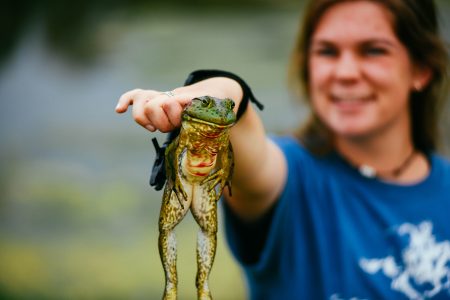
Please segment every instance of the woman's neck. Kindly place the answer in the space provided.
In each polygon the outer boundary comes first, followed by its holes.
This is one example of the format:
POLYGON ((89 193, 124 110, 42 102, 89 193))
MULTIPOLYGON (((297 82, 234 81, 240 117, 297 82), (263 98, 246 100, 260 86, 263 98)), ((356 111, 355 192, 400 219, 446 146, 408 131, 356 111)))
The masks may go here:
POLYGON ((414 183, 422 180, 429 174, 429 165, 424 154, 415 149, 413 143, 409 134, 385 133, 385 134, 366 137, 353 138, 343 137, 336 138, 335 143, 337 151, 352 165, 358 168, 368 176, 373 175, 383 180, 401 183, 414 183))

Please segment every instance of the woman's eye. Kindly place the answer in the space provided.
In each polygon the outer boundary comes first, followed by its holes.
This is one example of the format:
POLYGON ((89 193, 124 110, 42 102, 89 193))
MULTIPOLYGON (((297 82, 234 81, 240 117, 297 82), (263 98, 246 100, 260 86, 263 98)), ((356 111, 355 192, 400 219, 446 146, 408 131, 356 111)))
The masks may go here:
POLYGON ((384 55, 388 52, 387 51, 385 48, 377 47, 368 47, 362 50, 365 55, 372 56, 377 56, 384 55))
POLYGON ((325 56, 332 57, 337 55, 338 53, 338 51, 336 49, 328 47, 323 47, 325 48, 321 48, 313 49, 313 53, 318 56, 325 56))

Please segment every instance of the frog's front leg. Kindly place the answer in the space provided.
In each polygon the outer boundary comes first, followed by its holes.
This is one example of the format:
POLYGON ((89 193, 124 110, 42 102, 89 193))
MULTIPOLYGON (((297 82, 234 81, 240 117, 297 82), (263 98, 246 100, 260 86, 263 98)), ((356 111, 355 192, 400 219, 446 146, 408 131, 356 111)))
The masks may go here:
POLYGON ((184 139, 179 138, 174 142, 170 144, 166 151, 166 167, 167 165, 166 171, 172 183, 172 189, 176 196, 183 209, 187 200, 188 196, 181 181, 181 176, 182 176, 180 171, 181 167, 180 165, 182 160, 181 158, 186 149, 184 146, 185 142, 184 139))
POLYGON ((231 186, 230 182, 233 169, 234 166, 233 153, 230 145, 226 152, 225 149, 219 153, 219 159, 218 157, 219 164, 217 169, 215 173, 210 174, 201 181, 201 185, 207 184, 208 191, 216 190, 214 189, 219 183, 219 188, 215 198, 218 200, 222 194, 224 186, 228 186, 231 195, 231 186))
POLYGON ((204 179, 202 180, 200 184, 203 185, 205 185, 207 187, 208 191, 213 191, 218 184, 221 183, 221 184, 219 188, 221 191, 224 185, 223 181, 224 173, 225 173, 224 170, 220 169, 215 172, 209 175, 204 179))
POLYGON ((179 176, 176 176, 175 180, 174 181, 173 191, 177 198, 180 204, 183 209, 185 208, 185 205, 188 200, 188 197, 186 192, 181 181, 179 176))

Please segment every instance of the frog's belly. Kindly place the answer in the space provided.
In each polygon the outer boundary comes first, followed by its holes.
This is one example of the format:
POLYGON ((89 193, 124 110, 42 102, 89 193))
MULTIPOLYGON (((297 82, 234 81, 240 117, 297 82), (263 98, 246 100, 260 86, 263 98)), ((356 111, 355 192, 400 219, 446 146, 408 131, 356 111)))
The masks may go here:
POLYGON ((206 184, 200 185, 200 183, 191 183, 184 179, 182 179, 182 183, 185 190, 188 196, 188 205, 186 206, 190 206, 193 210, 200 214, 208 214, 211 210, 215 209, 215 205, 216 199, 214 199, 216 193, 213 191, 208 191, 208 185, 206 184))
POLYGON ((180 161, 180 165, 181 171, 184 176, 189 182, 196 183, 203 181, 205 177, 211 174, 215 167, 217 159, 217 154, 212 154, 207 151, 202 151, 198 153, 192 153, 188 148, 182 155, 180 161))
POLYGON ((215 198, 217 193, 213 190, 214 191, 208 191, 208 183, 201 184, 202 181, 208 176, 213 169, 215 164, 215 158, 211 161, 214 162, 206 167, 198 167, 194 169, 189 165, 186 155, 183 156, 181 166, 181 170, 184 176, 181 176, 181 181, 185 191, 187 193, 189 205, 195 213, 201 215, 208 214, 211 210, 215 209, 215 203, 217 199, 212 199, 215 198), (198 171, 196 173, 192 171, 198 171))

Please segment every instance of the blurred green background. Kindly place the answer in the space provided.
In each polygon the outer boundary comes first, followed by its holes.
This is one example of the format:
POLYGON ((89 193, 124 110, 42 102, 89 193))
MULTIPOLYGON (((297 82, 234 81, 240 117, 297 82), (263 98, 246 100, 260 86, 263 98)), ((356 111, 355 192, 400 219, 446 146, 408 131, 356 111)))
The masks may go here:
MULTIPOLYGON (((233 71, 245 78, 266 107, 261 116, 270 133, 279 133, 296 126, 305 116, 305 109, 293 102, 286 88, 286 70, 303 3, 295 0, 197 1, 101 1, 3 1, 0 17, 1 48, 0 57, 0 139, 0 299, 160 299, 164 280, 157 247, 157 221, 162 194, 149 188, 148 179, 154 156, 151 138, 165 139, 162 134, 151 134, 134 123, 130 114, 119 116, 114 111, 117 99, 124 92, 135 87, 168 90, 181 84, 191 70, 202 68, 219 68, 233 71)), ((211 276, 211 288, 216 299, 246 299, 245 281, 224 240, 222 223, 216 260, 211 276)), ((178 226, 180 299, 194 299, 196 224, 190 215, 178 226)), ((450 4, 446 1, 439 1, 440 11, 447 40, 450 35, 450 4)), ((450 128, 448 106, 442 128, 450 128)), ((447 146, 450 139, 447 129, 447 146)))

